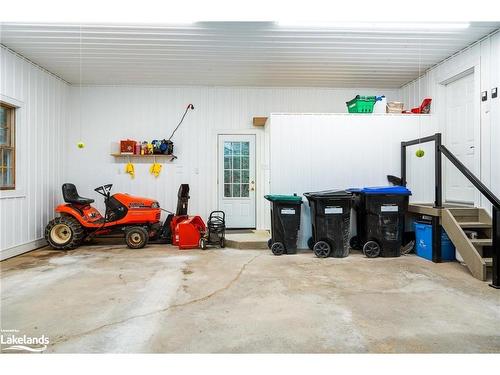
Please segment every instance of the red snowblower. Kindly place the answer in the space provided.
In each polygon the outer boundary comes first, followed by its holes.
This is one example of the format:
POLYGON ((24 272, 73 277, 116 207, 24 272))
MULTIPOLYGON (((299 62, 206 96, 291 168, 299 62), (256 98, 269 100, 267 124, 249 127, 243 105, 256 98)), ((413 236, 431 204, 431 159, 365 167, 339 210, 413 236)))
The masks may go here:
POLYGON ((187 184, 181 184, 178 193, 178 200, 176 212, 175 214, 164 209, 168 214, 167 218, 162 226, 158 224, 154 229, 158 232, 155 233, 153 241, 156 239, 160 242, 170 242, 181 249, 192 249, 200 247, 200 244, 206 233, 207 229, 203 219, 199 216, 188 216, 189 185, 187 184))

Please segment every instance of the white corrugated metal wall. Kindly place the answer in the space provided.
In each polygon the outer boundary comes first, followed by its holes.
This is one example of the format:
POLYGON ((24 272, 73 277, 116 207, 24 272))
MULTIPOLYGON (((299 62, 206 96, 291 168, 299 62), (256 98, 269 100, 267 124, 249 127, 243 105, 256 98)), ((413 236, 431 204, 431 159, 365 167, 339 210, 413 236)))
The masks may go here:
MULTIPOLYGON (((179 183, 189 183, 191 188, 190 212, 200 214, 206 218, 210 211, 217 208, 217 168, 216 159, 217 133, 253 133, 257 135, 257 197, 263 197, 265 189, 265 173, 268 168, 265 162, 265 130, 252 127, 252 117, 257 116, 269 116, 271 112, 346 112, 345 101, 353 98, 357 93, 372 94, 385 94, 389 99, 396 100, 400 97, 397 90, 355 89, 253 88, 215 88, 101 87, 82 87, 81 99, 82 113, 82 137, 87 146, 83 151, 76 148, 80 132, 79 127, 80 90, 76 87, 71 89, 73 118, 70 124, 67 141, 69 145, 66 175, 68 180, 78 185, 82 194, 88 195, 100 202, 100 198, 92 191, 94 187, 109 182, 113 183, 115 191, 124 191, 133 194, 156 197, 165 208, 175 208, 179 183), (195 108, 175 135, 175 153, 180 158, 172 163, 166 162, 160 176, 156 178, 147 172, 152 161, 136 162, 136 176, 134 180, 124 173, 125 160, 119 162, 109 155, 111 151, 111 143, 127 138, 137 140, 162 138, 168 136, 177 123, 187 103, 193 103, 195 108)), ((264 208, 264 201, 260 198, 257 205, 257 227, 263 228, 268 213, 264 208)), ((300 138, 297 138, 297 157, 301 157, 300 138)))
MULTIPOLYGON (((401 97, 408 107, 417 106, 423 97, 431 97, 433 101, 432 106, 433 120, 437 128, 444 133, 446 102, 445 86, 441 83, 468 69, 473 68, 475 76, 478 80, 476 86, 477 90, 476 95, 477 104, 475 116, 481 124, 478 136, 478 145, 481 149, 480 178, 495 194, 500 195, 500 98, 491 99, 491 88, 500 87, 500 32, 497 33, 489 37, 451 58, 427 72, 422 78, 402 87, 401 97), (488 100, 481 103, 480 92, 488 91, 488 100)), ((489 210, 491 206, 485 198, 481 197, 481 205, 489 210)))
POLYGON ((0 191, 0 255, 2 259, 31 249, 40 245, 44 226, 54 215, 54 207, 60 200, 59 191, 63 178, 64 171, 63 164, 65 152, 65 132, 67 116, 67 102, 69 87, 65 82, 19 56, 0 46, 0 100, 19 105, 16 114, 16 191, 0 191))

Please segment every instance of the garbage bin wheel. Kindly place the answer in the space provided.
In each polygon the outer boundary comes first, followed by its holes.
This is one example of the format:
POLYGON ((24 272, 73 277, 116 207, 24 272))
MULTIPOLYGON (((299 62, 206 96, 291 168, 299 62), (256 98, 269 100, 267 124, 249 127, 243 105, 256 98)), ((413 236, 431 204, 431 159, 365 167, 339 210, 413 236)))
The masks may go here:
POLYGON ((271 249, 272 245, 272 238, 268 240, 267 243, 268 248, 271 249))
POLYGON ((379 244, 375 241, 368 241, 363 247, 363 252, 366 257, 370 258, 374 258, 379 256, 381 249, 379 244))
POLYGON ((360 250, 360 246, 359 239, 357 235, 354 236, 349 239, 349 244, 350 248, 357 250, 360 250))
POLYGON ((314 244, 314 242, 313 237, 309 237, 309 239, 307 241, 308 248, 311 250, 313 250, 314 244))
POLYGON ((285 248, 283 243, 279 242, 276 242, 272 244, 271 249, 272 253, 276 256, 279 256, 285 253, 285 248))
POLYGON ((314 244, 313 250, 315 255, 319 258, 325 258, 329 256, 331 252, 331 248, 329 244, 325 241, 319 241, 314 244))

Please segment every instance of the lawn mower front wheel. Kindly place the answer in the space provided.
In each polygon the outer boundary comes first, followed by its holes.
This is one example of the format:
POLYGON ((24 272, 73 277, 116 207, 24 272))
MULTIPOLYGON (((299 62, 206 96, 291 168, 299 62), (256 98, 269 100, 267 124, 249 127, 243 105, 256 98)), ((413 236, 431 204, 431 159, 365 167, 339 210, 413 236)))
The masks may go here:
POLYGON ((127 229, 125 235, 125 240, 128 247, 132 249, 139 249, 144 248, 147 244, 149 239, 149 235, 147 230, 142 227, 132 227, 127 229))

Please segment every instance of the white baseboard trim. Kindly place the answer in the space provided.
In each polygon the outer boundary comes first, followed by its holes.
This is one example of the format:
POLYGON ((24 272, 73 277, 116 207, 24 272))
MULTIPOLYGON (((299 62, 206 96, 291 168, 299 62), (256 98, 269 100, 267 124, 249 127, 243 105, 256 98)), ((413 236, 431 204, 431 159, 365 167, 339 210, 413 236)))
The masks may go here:
POLYGON ((42 238, 43 239, 38 239, 27 243, 11 247, 6 249, 0 250, 0 260, 4 260, 24 253, 34 250, 38 248, 46 246, 47 244, 46 240, 42 238))

